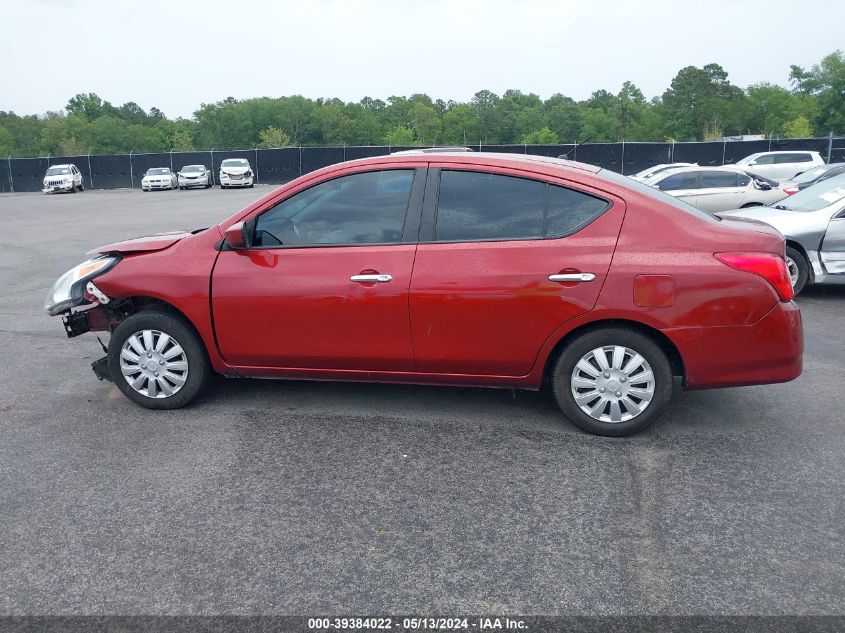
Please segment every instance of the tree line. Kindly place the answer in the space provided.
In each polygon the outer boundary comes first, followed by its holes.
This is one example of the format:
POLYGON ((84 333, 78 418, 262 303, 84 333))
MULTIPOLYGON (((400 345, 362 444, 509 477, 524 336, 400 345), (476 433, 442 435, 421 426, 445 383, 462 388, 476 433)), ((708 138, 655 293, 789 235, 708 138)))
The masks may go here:
POLYGON ((69 100, 64 110, 40 115, 20 115, 0 110, 0 156, 72 155, 293 146, 300 145, 417 145, 538 144, 622 141, 683 141, 720 139, 725 135, 764 134, 773 138, 799 138, 845 132, 845 54, 835 51, 810 68, 791 66, 788 87, 761 82, 743 89, 731 83, 726 72, 718 63, 681 68, 663 94, 648 101, 634 83, 626 81, 617 93, 599 89, 580 102, 558 93, 544 100, 537 95, 510 89, 501 95, 482 89, 468 102, 445 101, 422 94, 346 102, 336 98, 310 99, 298 95, 273 98, 228 99, 199 107, 190 118, 171 119, 154 106, 148 112, 132 101, 117 107, 93 93, 78 94, 69 100))

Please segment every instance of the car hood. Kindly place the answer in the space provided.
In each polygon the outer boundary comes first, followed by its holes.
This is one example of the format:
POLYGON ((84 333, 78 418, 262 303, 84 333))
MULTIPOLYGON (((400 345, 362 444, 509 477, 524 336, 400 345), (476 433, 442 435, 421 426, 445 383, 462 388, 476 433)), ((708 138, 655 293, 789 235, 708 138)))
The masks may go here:
POLYGON ((91 255, 106 253, 133 253, 159 251, 168 248, 177 242, 191 235, 193 232, 183 231, 175 231, 173 232, 161 233, 149 236, 136 238, 104 245, 91 250, 86 254, 91 255))
POLYGON ((720 213, 716 214, 726 220, 739 220, 763 222, 773 227, 786 237, 796 239, 800 236, 823 234, 832 213, 829 207, 818 211, 810 212, 790 211, 768 207, 757 207, 720 213))
POLYGON ((251 169, 248 167, 221 167, 219 171, 232 175, 242 175, 251 169))

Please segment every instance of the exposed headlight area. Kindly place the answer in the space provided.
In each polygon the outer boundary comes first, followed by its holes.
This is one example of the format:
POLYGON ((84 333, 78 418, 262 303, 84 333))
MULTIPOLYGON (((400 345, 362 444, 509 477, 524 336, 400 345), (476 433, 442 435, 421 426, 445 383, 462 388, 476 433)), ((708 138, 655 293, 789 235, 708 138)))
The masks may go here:
POLYGON ((88 260, 76 266, 65 273, 55 282, 48 295, 45 304, 45 308, 51 316, 61 313, 85 302, 84 294, 85 286, 87 282, 111 269, 120 260, 116 256, 100 256, 88 260))

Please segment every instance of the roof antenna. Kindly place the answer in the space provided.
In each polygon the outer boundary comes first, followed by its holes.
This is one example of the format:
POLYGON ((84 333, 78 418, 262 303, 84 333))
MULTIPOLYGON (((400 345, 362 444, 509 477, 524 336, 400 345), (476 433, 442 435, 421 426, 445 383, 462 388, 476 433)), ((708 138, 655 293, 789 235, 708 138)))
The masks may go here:
POLYGON ((588 135, 585 140, 581 141, 577 141, 575 145, 567 152, 563 154, 558 155, 558 159, 567 159, 569 154, 576 150, 577 148, 586 143, 593 137, 588 135))

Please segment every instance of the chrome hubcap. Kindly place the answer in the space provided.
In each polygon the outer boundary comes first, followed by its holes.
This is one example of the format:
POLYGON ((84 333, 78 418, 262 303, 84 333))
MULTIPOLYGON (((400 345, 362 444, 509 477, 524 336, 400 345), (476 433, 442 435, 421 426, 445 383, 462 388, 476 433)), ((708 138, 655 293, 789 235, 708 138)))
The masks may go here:
POLYGON ((164 398, 172 396, 184 386, 188 375, 188 364, 187 357, 183 349, 176 340, 167 334, 156 330, 142 330, 130 336, 123 344, 120 355, 120 363, 121 371, 126 381, 136 392, 151 398, 164 398))
POLYGON ((576 365, 571 375, 571 390, 577 404, 583 411, 595 420, 611 423, 625 422, 632 419, 644 411, 653 398, 655 387, 654 375, 648 362, 635 351, 623 346, 604 346, 593 350, 584 355, 576 365))
POLYGON ((799 276, 799 270, 797 265, 795 261, 791 258, 787 256, 786 262, 791 284, 794 288, 798 280, 799 276))

